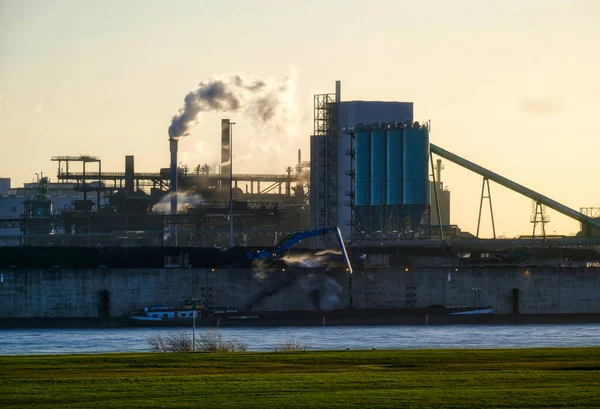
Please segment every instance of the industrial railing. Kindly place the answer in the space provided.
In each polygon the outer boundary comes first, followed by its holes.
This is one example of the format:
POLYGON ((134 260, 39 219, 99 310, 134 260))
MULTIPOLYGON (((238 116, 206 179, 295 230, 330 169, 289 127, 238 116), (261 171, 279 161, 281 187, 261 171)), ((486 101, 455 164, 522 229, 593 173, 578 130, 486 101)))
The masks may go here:
POLYGON ((75 161, 94 162, 99 161, 101 160, 97 157, 88 155, 82 155, 78 156, 53 156, 50 161, 75 161))
MULTIPOLYGON (((86 172, 85 177, 90 179, 95 178, 97 179, 100 176, 101 179, 106 178, 125 178, 125 172, 103 172, 100 174, 97 172, 86 172)), ((58 178, 63 179, 80 179, 84 176, 83 172, 62 172, 58 174, 58 178)), ((162 175, 159 173, 141 172, 137 172, 134 174, 134 178, 162 178, 162 175)), ((165 179, 169 179, 166 176, 165 179)))
MULTIPOLYGON (((276 182, 296 181, 299 179, 297 175, 271 174, 234 174, 232 177, 234 181, 253 181, 276 182)), ((100 174, 97 172, 85 172, 85 179, 125 179, 126 176, 124 172, 103 172, 100 174)), ((169 174, 153 173, 144 173, 136 172, 134 175, 134 179, 158 179, 169 180, 169 174)), ((82 172, 63 172, 58 174, 58 179, 69 180, 76 180, 83 179, 84 175, 82 172)), ((209 174, 208 176, 204 175, 200 175, 199 177, 215 180, 229 180, 229 175, 215 174, 209 174)), ((188 177, 195 176, 192 174, 188 174, 188 177)))

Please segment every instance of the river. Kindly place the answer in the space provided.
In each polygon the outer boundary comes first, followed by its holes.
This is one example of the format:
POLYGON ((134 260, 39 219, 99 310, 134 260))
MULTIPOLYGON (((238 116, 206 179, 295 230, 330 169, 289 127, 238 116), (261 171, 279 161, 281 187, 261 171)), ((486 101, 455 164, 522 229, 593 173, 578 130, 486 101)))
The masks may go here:
MULTIPOLYGON (((250 351, 270 351, 277 345, 289 340, 308 346, 310 350, 369 349, 476 348, 580 347, 589 346, 600 346, 600 324, 576 324, 570 325, 465 325, 443 326, 366 326, 312 327, 274 327, 222 328, 218 329, 225 340, 235 340, 245 343, 250 351)), ((156 334, 166 334, 172 331, 185 331, 191 334, 193 329, 135 328, 115 329, 38 329, 0 330, 0 355, 94 353, 121 352, 146 352, 151 350, 147 339, 156 334)), ((198 335, 204 329, 196 329, 198 335)))

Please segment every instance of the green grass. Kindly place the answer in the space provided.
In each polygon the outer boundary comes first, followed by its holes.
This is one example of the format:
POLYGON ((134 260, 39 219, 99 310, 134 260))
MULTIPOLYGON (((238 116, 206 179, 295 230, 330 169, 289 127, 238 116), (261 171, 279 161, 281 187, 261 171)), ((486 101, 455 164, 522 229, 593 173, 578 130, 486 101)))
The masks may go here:
POLYGON ((474 408, 531 408, 600 407, 600 348, 572 349, 363 351, 268 353, 127 354, 0 357, 0 408, 48 407, 53 408, 107 407, 130 408, 267 408, 312 407, 360 408, 389 407, 474 408))

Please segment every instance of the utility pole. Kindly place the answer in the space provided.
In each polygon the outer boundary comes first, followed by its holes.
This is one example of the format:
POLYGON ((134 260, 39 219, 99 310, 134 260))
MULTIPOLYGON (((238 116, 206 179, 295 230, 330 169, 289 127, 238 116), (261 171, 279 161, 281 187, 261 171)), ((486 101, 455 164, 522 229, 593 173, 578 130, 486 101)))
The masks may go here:
POLYGON ((192 351, 195 352, 195 339, 196 321, 196 305, 194 301, 193 308, 193 312, 192 310, 193 318, 193 322, 192 347, 192 351))

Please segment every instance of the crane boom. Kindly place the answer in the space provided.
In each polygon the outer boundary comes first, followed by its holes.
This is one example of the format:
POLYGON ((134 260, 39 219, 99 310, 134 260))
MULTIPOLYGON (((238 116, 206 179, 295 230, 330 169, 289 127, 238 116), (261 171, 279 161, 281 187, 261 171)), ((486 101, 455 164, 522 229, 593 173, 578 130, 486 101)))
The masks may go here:
POLYGON ((353 272, 347 251, 339 227, 329 228, 299 232, 292 235, 286 240, 276 249, 272 251, 252 251, 248 252, 248 259, 275 259, 281 257, 283 253, 300 242, 305 239, 327 234, 331 232, 335 232, 336 239, 345 261, 348 271, 352 274, 353 272))

